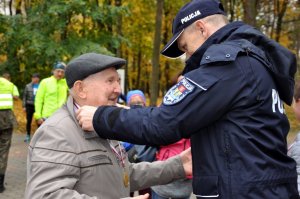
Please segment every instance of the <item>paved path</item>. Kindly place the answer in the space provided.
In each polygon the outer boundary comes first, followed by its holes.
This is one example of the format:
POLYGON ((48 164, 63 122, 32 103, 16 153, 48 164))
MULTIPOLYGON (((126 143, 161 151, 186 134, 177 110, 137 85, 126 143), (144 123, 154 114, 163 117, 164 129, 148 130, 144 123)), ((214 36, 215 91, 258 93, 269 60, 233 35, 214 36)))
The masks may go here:
POLYGON ((28 145, 24 142, 25 134, 15 133, 14 132, 8 160, 8 164, 5 179, 5 184, 6 190, 2 193, 0 193, 0 199, 23 199, 24 197, 24 193, 26 182, 26 165, 27 147, 28 145))

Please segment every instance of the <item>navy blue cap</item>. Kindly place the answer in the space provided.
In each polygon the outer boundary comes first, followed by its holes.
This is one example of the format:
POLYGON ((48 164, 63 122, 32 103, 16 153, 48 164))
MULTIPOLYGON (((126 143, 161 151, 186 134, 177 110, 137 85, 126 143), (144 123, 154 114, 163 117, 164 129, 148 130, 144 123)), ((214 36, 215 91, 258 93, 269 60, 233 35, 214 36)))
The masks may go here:
POLYGON ((198 20, 206 17, 211 15, 218 14, 226 15, 223 6, 219 0, 193 0, 185 5, 181 8, 176 16, 173 21, 172 30, 173 36, 171 39, 165 46, 161 52, 163 55, 168 57, 175 58, 181 56, 184 52, 179 49, 177 44, 177 40, 182 33, 183 33, 184 29, 190 25, 194 22, 198 20))
POLYGON ((65 70, 66 68, 66 64, 63 62, 56 62, 55 64, 54 62, 53 68, 54 70, 58 69, 65 70))
POLYGON ((117 69, 121 68, 122 66, 126 64, 126 60, 119 58, 101 54, 93 53, 86 53, 72 60, 68 63, 66 68, 65 75, 68 87, 72 88, 74 84, 77 80, 82 80, 91 75, 99 72, 108 68, 113 67, 117 69))

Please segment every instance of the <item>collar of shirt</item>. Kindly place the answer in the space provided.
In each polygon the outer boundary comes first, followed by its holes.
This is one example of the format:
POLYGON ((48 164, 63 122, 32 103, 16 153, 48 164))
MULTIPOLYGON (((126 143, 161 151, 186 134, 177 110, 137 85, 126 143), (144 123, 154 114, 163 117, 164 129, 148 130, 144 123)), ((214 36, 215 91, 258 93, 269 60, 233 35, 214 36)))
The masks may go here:
MULTIPOLYGON (((98 135, 95 131, 91 132, 89 132, 83 131, 83 135, 85 139, 91 139, 97 137, 98 137, 98 135)), ((73 102, 73 106, 75 116, 77 111, 80 107, 74 100, 73 102)))

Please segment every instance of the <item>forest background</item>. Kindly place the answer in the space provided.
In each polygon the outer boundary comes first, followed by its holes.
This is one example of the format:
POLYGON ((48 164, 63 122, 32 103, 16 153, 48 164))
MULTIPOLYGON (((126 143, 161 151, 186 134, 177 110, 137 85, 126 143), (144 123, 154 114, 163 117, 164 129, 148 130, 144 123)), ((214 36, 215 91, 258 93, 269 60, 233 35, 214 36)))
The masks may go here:
MULTIPOLYGON (((0 0, 0 73, 7 71, 12 75, 12 82, 16 84, 19 89, 21 95, 26 84, 30 82, 31 73, 39 72, 42 78, 47 77, 51 74, 53 64, 58 61, 66 62, 83 53, 90 52, 96 52, 121 57, 127 60, 125 71, 125 88, 124 93, 132 89, 142 89, 149 98, 149 105, 155 106, 173 83, 175 77, 184 68, 184 59, 170 59, 163 57, 158 53, 171 37, 172 21, 177 12, 188 0, 49 0, 0 0)), ((254 26, 273 39, 289 49, 296 54, 299 64, 300 42, 300 0, 221 0, 227 12, 230 21, 242 20, 247 23, 254 26)), ((291 133, 289 140, 293 139, 294 135, 300 128, 289 106, 285 106, 291 125, 291 133)), ((19 131, 24 132, 25 117, 19 100, 16 104, 15 110, 19 123, 19 131)), ((295 79, 300 79, 298 71, 295 79)))

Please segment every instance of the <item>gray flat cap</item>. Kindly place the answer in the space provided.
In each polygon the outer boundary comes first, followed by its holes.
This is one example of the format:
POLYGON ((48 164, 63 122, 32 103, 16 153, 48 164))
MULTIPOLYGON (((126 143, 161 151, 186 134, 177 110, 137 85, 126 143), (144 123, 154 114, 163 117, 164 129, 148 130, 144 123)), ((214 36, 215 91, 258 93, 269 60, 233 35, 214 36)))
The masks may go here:
POLYGON ((94 53, 86 53, 72 60, 68 63, 66 68, 65 75, 68 87, 72 88, 74 84, 77 80, 82 80, 89 76, 90 75, 97 73, 103 70, 108 68, 113 67, 117 69, 121 68, 122 66, 126 64, 126 60, 120 58, 94 53))

